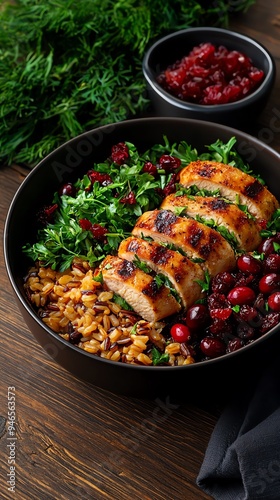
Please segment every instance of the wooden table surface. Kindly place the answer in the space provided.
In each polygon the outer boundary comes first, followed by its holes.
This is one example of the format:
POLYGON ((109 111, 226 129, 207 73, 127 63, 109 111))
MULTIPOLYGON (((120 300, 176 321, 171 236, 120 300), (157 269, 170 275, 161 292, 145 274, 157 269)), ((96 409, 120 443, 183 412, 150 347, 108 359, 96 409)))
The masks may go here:
MULTIPOLYGON (((5 499, 14 498, 18 500, 80 499, 107 500, 197 500, 210 498, 198 489, 195 482, 212 431, 224 405, 185 404, 172 408, 165 401, 162 407, 162 424, 151 422, 158 402, 136 400, 108 393, 78 380, 55 363, 36 342, 23 321, 16 307, 12 290, 6 276, 1 243, 0 266, 0 333, 1 337, 0 352, 0 498, 5 499), (8 439, 8 394, 15 398, 15 436, 14 441, 8 439), (13 458, 15 446, 16 476, 15 493, 8 490, 9 459, 13 458)), ((278 74, 272 95, 254 131, 256 136, 280 152, 280 3, 259 0, 248 12, 231 18, 230 28, 252 36, 268 48, 276 60, 278 74)), ((11 199, 28 171, 16 166, 8 167, 0 167, 0 229, 2 233, 6 215, 11 199)))

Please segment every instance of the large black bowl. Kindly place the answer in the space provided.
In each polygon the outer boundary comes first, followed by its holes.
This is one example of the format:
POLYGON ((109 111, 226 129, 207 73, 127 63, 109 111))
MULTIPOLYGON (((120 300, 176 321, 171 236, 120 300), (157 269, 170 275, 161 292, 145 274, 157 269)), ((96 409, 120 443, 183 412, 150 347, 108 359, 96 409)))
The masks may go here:
POLYGON ((65 341, 45 326, 27 300, 23 288, 23 279, 31 262, 22 254, 22 246, 35 238, 36 214, 41 205, 52 203, 52 195, 64 181, 76 179, 88 170, 94 162, 100 162, 110 155, 111 146, 120 141, 131 141, 142 151, 154 144, 162 141, 163 135, 167 136, 171 142, 185 140, 200 151, 205 150, 204 145, 212 143, 219 139, 227 141, 234 135, 237 139, 237 150, 255 171, 261 174, 274 194, 280 199, 280 158, 279 154, 258 140, 240 131, 217 124, 180 118, 143 118, 101 127, 78 136, 60 147, 46 157, 31 171, 14 196, 6 221, 4 233, 4 252, 6 267, 19 309, 26 323, 36 339, 51 357, 64 368, 77 376, 97 386, 114 392, 136 397, 151 398, 169 396, 176 400, 188 400, 194 394, 198 394, 203 398, 203 394, 218 394, 221 390, 222 381, 227 381, 229 391, 238 385, 237 379, 246 380, 249 374, 257 370, 270 360, 280 333, 280 325, 249 345, 237 351, 215 359, 181 367, 145 367, 108 361, 92 355, 65 341))
POLYGON ((276 72, 274 60, 268 50, 256 40, 245 35, 227 29, 212 27, 199 27, 195 28, 189 28, 174 32, 156 41, 147 51, 143 60, 143 73, 147 84, 147 88, 156 113, 162 116, 172 116, 199 119, 227 124, 231 126, 246 127, 248 123, 252 123, 261 112, 266 104, 274 84, 276 72), (217 46, 223 45, 230 50, 236 50, 248 56, 256 67, 264 71, 265 77, 260 86, 250 94, 236 102, 214 105, 204 105, 183 101, 173 96, 161 87, 157 81, 157 76, 168 67, 188 54, 193 47, 205 42, 210 42, 217 46))

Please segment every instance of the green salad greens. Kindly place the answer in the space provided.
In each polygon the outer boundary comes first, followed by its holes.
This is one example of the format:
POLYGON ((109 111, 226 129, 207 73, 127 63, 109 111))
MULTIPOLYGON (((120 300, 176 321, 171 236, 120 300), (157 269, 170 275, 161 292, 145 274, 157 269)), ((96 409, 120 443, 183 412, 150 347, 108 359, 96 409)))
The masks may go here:
MULTIPOLYGON (((213 160, 227 163, 249 172, 248 168, 234 148, 236 140, 233 136, 226 144, 219 140, 205 148, 204 152, 200 153, 185 141, 178 143, 170 144, 168 138, 164 135, 162 144, 157 144, 144 153, 139 152, 134 144, 127 142, 117 146, 121 152, 125 150, 127 155, 124 162, 117 162, 113 154, 102 163, 94 164, 88 172, 74 184, 66 183, 54 194, 51 206, 43 207, 37 217, 41 225, 38 231, 36 243, 28 242, 22 250, 35 262, 40 261, 43 266, 50 266, 54 269, 65 270, 70 266, 74 257, 85 259, 94 267, 108 254, 116 253, 120 242, 131 233, 138 217, 148 210, 152 210, 159 207, 164 196, 172 192, 181 193, 182 187, 176 183, 176 175, 179 170, 197 159, 213 160), (175 170, 162 167, 175 159, 175 170), (161 163, 161 158, 165 159, 168 163, 161 163)), ((193 195, 190 189, 188 195, 193 195)))
POLYGON ((0 9, 0 161, 8 163, 17 162, 31 166, 67 140, 86 130, 141 114, 148 109, 149 102, 142 73, 142 58, 149 45, 158 38, 170 32, 192 26, 210 25, 227 27, 230 16, 239 11, 246 11, 256 0, 242 0, 229 2, 224 0, 207 1, 187 0, 143 0, 139 2, 132 0, 46 0, 2 0, 0 9))

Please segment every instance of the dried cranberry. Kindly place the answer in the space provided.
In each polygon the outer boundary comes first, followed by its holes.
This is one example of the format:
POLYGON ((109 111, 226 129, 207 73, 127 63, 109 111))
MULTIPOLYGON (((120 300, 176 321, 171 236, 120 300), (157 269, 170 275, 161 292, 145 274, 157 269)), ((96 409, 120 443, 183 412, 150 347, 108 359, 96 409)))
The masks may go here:
POLYGON ((234 277, 228 272, 223 272, 219 273, 212 279, 211 284, 211 288, 214 293, 218 293, 227 294, 234 285, 235 283, 234 277))
POLYGON ((156 165, 155 165, 151 162, 147 162, 144 164, 143 171, 143 172, 147 173, 155 177, 156 177, 157 173, 157 169, 156 165))
POLYGON ((163 189, 163 194, 165 197, 169 195, 170 194, 174 193, 176 190, 176 174, 172 174, 171 178, 164 188, 163 189))
POLYGON ((204 337, 201 341, 200 344, 200 348, 203 353, 204 354, 208 357, 213 358, 218 357, 226 353, 226 347, 225 343, 221 340, 217 338, 208 337, 204 337))
POLYGON ((273 292, 280 288, 280 274, 275 273, 271 273, 262 277, 259 282, 259 288, 260 292, 264 294, 268 294, 273 292))
POLYGON ((249 254, 244 254, 240 256, 239 256, 237 260, 237 266, 239 270, 245 273, 252 274, 258 274, 261 272, 262 268, 261 262, 249 254))
POLYGON ((170 173, 174 172, 177 168, 179 168, 181 164, 181 160, 179 158, 168 155, 162 155, 159 159, 159 164, 161 169, 165 170, 166 173, 170 173))
POLYGON ((212 293, 208 298, 208 303, 209 311, 211 318, 216 318, 224 321, 228 319, 232 313, 232 310, 229 302, 224 294, 212 293))
POLYGON ((121 165, 125 163, 129 158, 129 151, 128 147, 125 143, 121 142, 112 147, 111 152, 111 157, 113 161, 119 165, 121 165))
POLYGON ((240 322, 245 322, 249 324, 253 327, 255 327, 259 326, 260 320, 259 312, 258 311, 255 307, 249 305, 243 304, 240 308, 239 312, 235 315, 236 319, 242 321, 240 322))
POLYGON ((238 324, 236 333, 241 339, 246 340, 253 339, 255 335, 256 331, 254 328, 246 323, 242 323, 238 324))
POLYGON ((58 205, 56 204, 52 204, 54 205, 44 206, 37 214, 37 218, 40 223, 44 225, 46 225, 52 222, 54 217, 54 215, 58 208, 58 205))
POLYGON ((232 339, 228 342, 228 344, 226 350, 227 353, 233 352, 240 349, 240 348, 244 346, 244 342, 240 338, 236 337, 232 339))
POLYGON ((74 185, 72 183, 68 182, 68 183, 63 184, 60 188, 58 192, 58 193, 60 196, 65 195, 73 197, 75 197, 76 193, 76 189, 74 185))
POLYGON ((157 80, 159 84, 167 91, 178 98, 186 101, 209 105, 221 104, 233 102, 241 99, 246 95, 254 90, 262 81, 264 77, 264 72, 254 66, 248 56, 236 50, 229 50, 222 46, 216 46, 208 42, 193 47, 189 54, 170 66, 158 76, 157 80))
POLYGON ((274 327, 279 323, 280 319, 280 313, 278 312, 270 312, 272 313, 268 313, 264 318, 263 323, 259 330, 262 335, 274 327))
POLYGON ((135 195, 131 190, 128 194, 121 199, 120 198, 120 203, 125 204, 132 205, 136 204, 136 199, 135 195))
POLYGON ((266 258, 264 262, 264 265, 265 271, 269 273, 269 272, 280 273, 280 255, 276 253, 270 253, 266 258))
POLYGON ((244 286, 239 286, 234 288, 228 293, 227 298, 229 301, 233 306, 237 305, 241 305, 248 304, 248 305, 253 304, 254 301, 256 296, 255 297, 255 293, 251 288, 244 286))
POLYGON ((223 320, 218 318, 214 318, 212 323, 209 327, 209 332, 215 336, 215 337, 219 337, 222 339, 226 338, 231 335, 232 335, 233 328, 232 324, 228 321, 223 320))
POLYGON ((108 230, 104 227, 99 224, 95 224, 91 223, 88 219, 80 219, 79 222, 80 227, 84 230, 87 230, 91 232, 93 236, 97 241, 102 241, 103 243, 106 239, 105 237, 108 232, 108 230))
POLYGON ((106 186, 112 183, 112 180, 109 174, 103 173, 93 170, 89 170, 87 174, 90 179, 91 183, 93 184, 96 182, 103 186, 106 186))

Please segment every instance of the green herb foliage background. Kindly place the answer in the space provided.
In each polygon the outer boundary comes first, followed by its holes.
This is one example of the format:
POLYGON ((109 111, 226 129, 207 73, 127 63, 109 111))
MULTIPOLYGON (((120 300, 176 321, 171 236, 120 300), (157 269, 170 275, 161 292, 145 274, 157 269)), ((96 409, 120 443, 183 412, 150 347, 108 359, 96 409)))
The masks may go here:
POLYGON ((0 10, 0 163, 24 163, 31 166, 66 140, 94 127, 139 115, 148 109, 149 103, 141 68, 144 52, 155 39, 169 32, 189 26, 208 25, 227 26, 229 15, 249 8, 256 0, 224 1, 220 0, 210 1, 148 0, 144 1, 124 0, 117 1, 103 0, 20 0, 3 2, 0 10))

